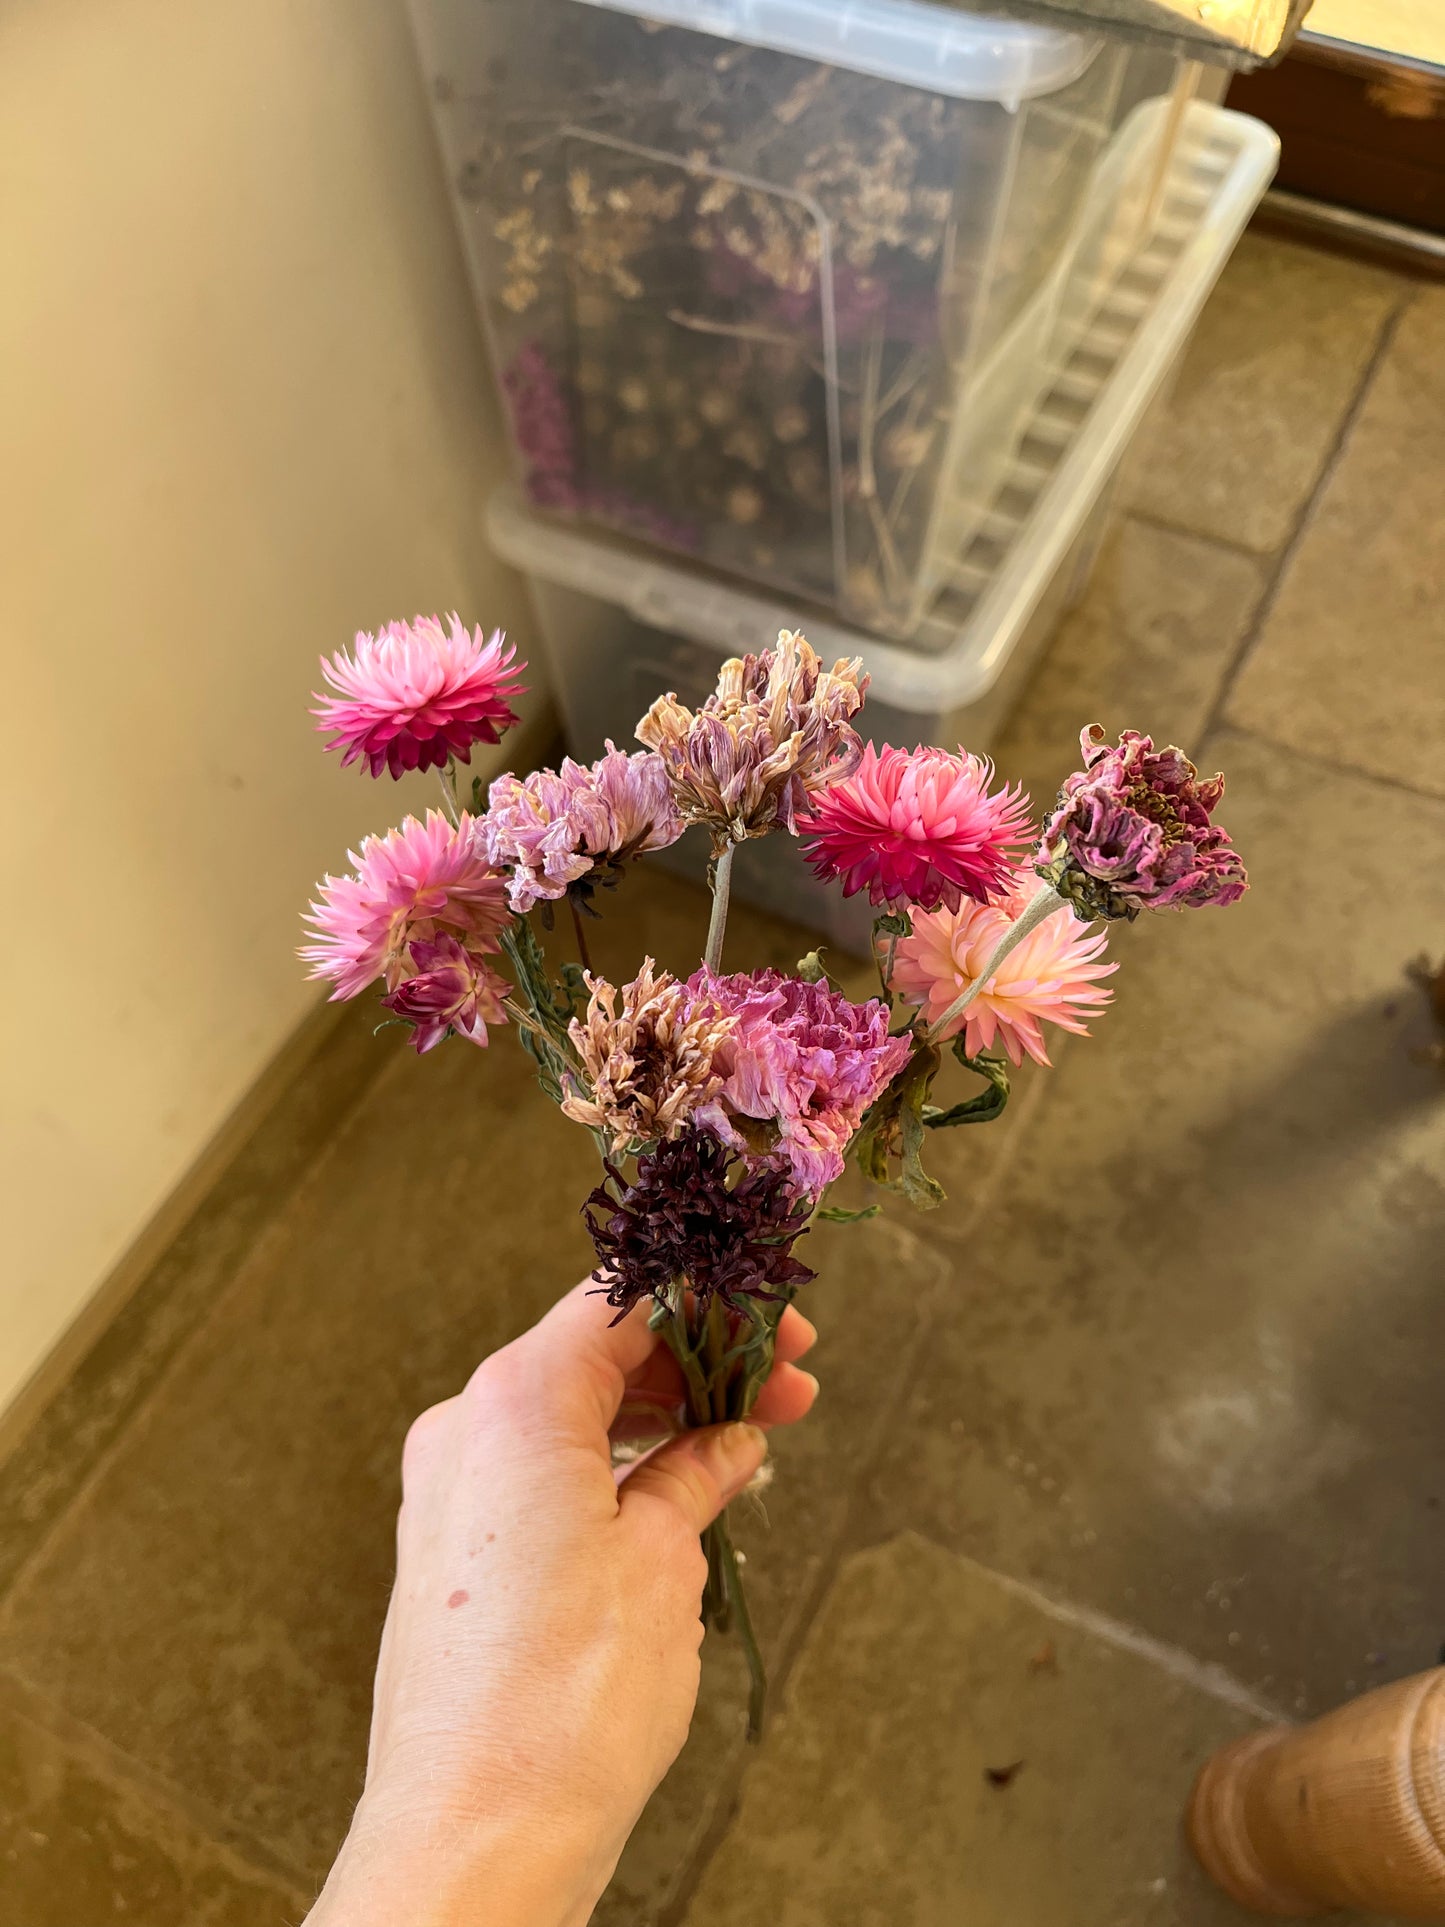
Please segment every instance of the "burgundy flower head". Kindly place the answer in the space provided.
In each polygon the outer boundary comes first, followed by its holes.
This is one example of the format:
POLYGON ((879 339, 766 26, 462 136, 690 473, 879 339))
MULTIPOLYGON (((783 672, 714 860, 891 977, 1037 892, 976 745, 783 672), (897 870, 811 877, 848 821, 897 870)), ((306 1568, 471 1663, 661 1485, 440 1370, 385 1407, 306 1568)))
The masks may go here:
POLYGON ((1107 745, 1102 727, 1094 724, 1081 733, 1084 768, 1066 779, 1054 811, 1045 821, 1035 866, 1074 907, 1080 918, 1134 918, 1141 909, 1223 906, 1237 901, 1247 889, 1247 873, 1226 831, 1211 820, 1225 787, 1222 774, 1202 779, 1192 762, 1174 745, 1156 752, 1149 736, 1125 730, 1117 746, 1107 745))
POLYGON ((805 1230, 812 1201, 800 1193, 785 1170, 769 1167, 745 1173, 729 1188, 732 1152, 710 1131, 691 1129, 638 1158, 636 1179, 629 1185, 616 1167, 607 1161, 608 1180, 591 1193, 582 1211, 599 1257, 595 1277, 620 1318, 645 1296, 663 1302, 677 1280, 684 1279, 701 1305, 715 1295, 732 1305, 741 1297, 776 1299, 817 1275, 790 1254, 794 1242, 805 1230))

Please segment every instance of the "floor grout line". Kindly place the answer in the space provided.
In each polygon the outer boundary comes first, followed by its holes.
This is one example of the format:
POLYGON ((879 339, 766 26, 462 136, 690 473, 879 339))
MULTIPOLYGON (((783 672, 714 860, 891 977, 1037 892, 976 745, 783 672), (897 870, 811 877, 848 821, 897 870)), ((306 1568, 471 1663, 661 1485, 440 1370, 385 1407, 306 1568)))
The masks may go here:
POLYGON ((113 1791, 124 1789, 139 1796, 152 1809, 163 1810, 250 1873, 284 1886, 303 1911, 311 1907, 316 1883, 258 1837, 136 1757, 22 1675, 7 1667, 0 1670, 0 1707, 33 1726, 74 1757, 113 1791))
POLYGON ((1265 576, 1279 549, 1258 550, 1214 532, 1190 526, 1144 507, 1132 506, 1126 503, 1120 508, 1120 520, 1135 522, 1160 533, 1194 541, 1232 557, 1250 562, 1265 576))
POLYGON ((1303 503, 1288 538, 1276 552, 1272 571, 1267 571, 1264 589, 1231 661, 1226 666, 1201 731, 1201 739, 1208 736, 1223 721, 1242 673, 1262 638, 1285 581, 1324 496, 1337 471, 1375 381, 1414 295, 1403 290, 1394 308, 1385 316, 1380 332, 1313 485, 1303 503))
POLYGON ((1114 1647, 1147 1660, 1165 1673, 1223 1704, 1262 1720, 1278 1723, 1286 1717, 1276 1705, 1243 1684, 1219 1663, 1200 1660, 1193 1654, 1086 1604, 1080 1604, 1050 1593, 960 1551, 945 1547, 948 1556, 1060 1623, 1089 1634, 1114 1647))
POLYGON ((1423 788, 1417 785, 1346 760, 1284 740, 1254 726, 1235 721, 1227 717, 1211 719, 1201 742, 1217 732, 1238 735, 1297 759, 1323 771, 1352 777, 1416 801, 1445 806, 1445 792, 1423 788))

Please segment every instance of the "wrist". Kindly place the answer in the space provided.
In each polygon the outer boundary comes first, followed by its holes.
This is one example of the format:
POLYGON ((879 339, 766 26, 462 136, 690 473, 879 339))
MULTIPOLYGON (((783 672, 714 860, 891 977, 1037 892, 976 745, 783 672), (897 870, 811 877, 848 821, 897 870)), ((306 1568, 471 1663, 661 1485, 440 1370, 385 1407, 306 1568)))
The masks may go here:
POLYGON ((599 1853, 596 1839, 574 1838, 566 1816, 549 1815, 535 1821, 499 1820, 485 1814, 377 1812, 362 1798, 346 1840, 305 1927, 393 1927, 402 1920, 415 1927, 585 1927, 615 1864, 615 1856, 599 1853))

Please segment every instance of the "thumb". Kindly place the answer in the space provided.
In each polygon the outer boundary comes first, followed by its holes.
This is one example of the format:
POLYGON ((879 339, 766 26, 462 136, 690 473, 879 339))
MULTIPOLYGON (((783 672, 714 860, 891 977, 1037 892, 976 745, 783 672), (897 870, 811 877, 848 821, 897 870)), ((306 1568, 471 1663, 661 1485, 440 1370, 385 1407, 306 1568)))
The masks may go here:
POLYGON ((619 1502, 623 1513, 660 1501, 680 1513, 694 1532, 700 1533, 717 1518, 729 1501, 745 1487, 764 1462, 768 1449, 766 1436, 759 1427, 745 1423, 732 1423, 690 1431, 664 1445, 636 1467, 622 1483, 619 1502))

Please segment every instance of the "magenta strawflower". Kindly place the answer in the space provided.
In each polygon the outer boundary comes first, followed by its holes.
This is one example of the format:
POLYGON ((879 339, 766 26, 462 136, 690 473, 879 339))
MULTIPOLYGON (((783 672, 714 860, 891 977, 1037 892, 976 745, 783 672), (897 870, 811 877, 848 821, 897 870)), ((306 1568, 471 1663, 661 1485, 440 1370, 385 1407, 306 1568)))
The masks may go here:
POLYGON ((810 842, 804 852, 815 873, 826 882, 841 877, 845 897, 866 888, 874 906, 957 907, 965 897, 985 903, 1009 887, 1012 868, 1031 832, 1028 798, 1019 788, 990 790, 994 774, 992 763, 962 751, 957 755, 930 746, 910 751, 868 744, 854 773, 819 792, 798 828, 810 842))
POLYGON ((386 768, 394 778, 410 770, 443 766, 452 757, 468 762, 473 743, 495 744, 518 719, 510 701, 524 692, 517 679, 526 668, 498 630, 485 640, 480 627, 469 633, 454 613, 446 631, 437 617, 418 617, 410 624, 395 621, 376 634, 358 633, 352 655, 342 650, 321 666, 332 693, 316 692, 318 728, 337 732, 326 747, 342 749, 344 766, 365 758, 373 778, 386 768))
POLYGON ((613 873, 602 881, 615 881, 621 865, 634 856, 667 847, 681 835, 685 826, 676 808, 661 758, 650 752, 624 753, 608 741, 606 754, 589 768, 566 758, 558 771, 538 770, 521 779, 509 772, 492 782, 483 828, 492 862, 511 871, 511 906, 521 914, 540 900, 558 900, 601 866, 613 873))
POLYGON ((735 1151, 757 1152, 757 1132, 739 1127, 746 1120, 776 1127, 776 1139, 764 1149, 786 1161, 799 1187, 814 1196, 843 1172, 845 1149, 868 1107, 910 1054, 909 1038, 888 1036, 888 1008, 878 999, 856 1005, 823 982, 811 983, 766 968, 752 973, 716 976, 701 969, 687 983, 700 1008, 732 1018, 731 1030, 719 1043, 715 1063, 725 1079, 717 1097, 697 1110, 696 1121, 717 1132, 735 1151))
POLYGON ((414 973, 407 951, 416 941, 429 942, 449 933, 478 955, 497 951, 499 934, 509 919, 504 879, 488 861, 477 821, 464 813, 457 824, 433 810, 423 822, 411 817, 384 836, 365 838, 359 852, 350 852, 355 874, 324 877, 307 917, 316 939, 300 948, 299 955, 312 966, 309 975, 334 981, 333 1001, 354 997, 380 977, 391 991, 414 973))
MULTIPOLYGON (((1049 1064, 1041 1023, 1047 1021, 1074 1033, 1087 1034, 1083 1018, 1111 1001, 1112 992, 1098 983, 1118 966, 1099 962, 1107 944, 1107 931, 1084 929, 1069 904, 1061 904, 1022 939, 997 966, 984 989, 938 1033, 940 1040, 964 1031, 966 1052, 974 1057, 1000 1041, 1014 1065, 1021 1064, 1025 1052, 1041 1064, 1049 1064)), ((920 1006, 929 1024, 939 1024, 959 997, 976 983, 1000 942, 1038 892, 1034 875, 1026 866, 1013 873, 1009 895, 991 907, 970 903, 913 913, 912 934, 898 939, 892 953, 890 986, 907 1001, 920 1006)))
POLYGON ((1080 917, 1134 918, 1143 908, 1225 906, 1238 900, 1247 889, 1247 873, 1226 831, 1210 820, 1224 790, 1223 775, 1201 779, 1193 763, 1174 745, 1156 752, 1149 736, 1125 730, 1117 746, 1107 746, 1101 726, 1093 725, 1080 734, 1084 768, 1065 780, 1056 808, 1045 821, 1036 861, 1037 872, 1074 904, 1080 917))
POLYGON ((489 1043, 487 1027, 507 1022, 503 1005, 510 986, 478 953, 468 950, 452 936, 442 933, 432 941, 416 938, 410 944, 410 965, 417 974, 400 982, 382 1001, 387 1008, 413 1026, 412 1042, 419 1055, 427 1053, 453 1032, 484 1048, 489 1043))

